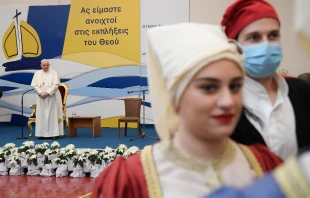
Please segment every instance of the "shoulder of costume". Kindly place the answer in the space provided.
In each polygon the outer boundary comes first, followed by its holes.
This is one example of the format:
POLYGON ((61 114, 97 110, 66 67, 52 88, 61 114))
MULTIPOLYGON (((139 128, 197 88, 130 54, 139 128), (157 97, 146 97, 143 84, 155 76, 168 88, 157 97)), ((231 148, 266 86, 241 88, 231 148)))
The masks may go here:
POLYGON ((296 158, 292 158, 287 159, 285 163, 274 171, 274 176, 283 193, 287 198, 302 197, 309 197, 310 193, 310 185, 307 180, 307 179, 302 170, 296 158))
POLYGON ((285 78, 286 81, 289 86, 289 88, 303 88, 307 89, 310 88, 310 83, 308 83, 303 80, 297 78, 293 78, 293 77, 291 78, 285 78))
POLYGON ((246 145, 249 149, 257 155, 258 152, 262 157, 268 157, 268 156, 272 158, 276 159, 276 160, 279 164, 283 162, 284 161, 275 154, 266 146, 262 144, 258 143, 250 145, 246 145))
POLYGON ((253 167, 254 171, 260 174, 263 172, 267 172, 271 171, 278 166, 283 163, 283 160, 271 151, 270 152, 269 148, 262 144, 258 143, 250 145, 245 145, 239 144, 247 158, 253 167))
POLYGON ((296 78, 285 78, 285 79, 287 83, 289 88, 289 92, 293 91, 294 92, 299 93, 303 95, 306 94, 309 98, 310 96, 310 83, 306 82, 306 81, 296 78))

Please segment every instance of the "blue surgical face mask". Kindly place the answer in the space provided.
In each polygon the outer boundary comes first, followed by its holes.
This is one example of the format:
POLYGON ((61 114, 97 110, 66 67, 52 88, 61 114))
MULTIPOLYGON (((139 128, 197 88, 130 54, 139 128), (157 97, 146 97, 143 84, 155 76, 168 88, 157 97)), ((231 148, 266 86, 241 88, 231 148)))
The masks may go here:
POLYGON ((279 66, 282 59, 282 53, 281 46, 279 42, 262 42, 264 43, 245 45, 247 46, 243 46, 243 52, 245 56, 245 60, 244 63, 246 71, 249 75, 255 78, 265 78, 273 75, 276 71, 279 66))

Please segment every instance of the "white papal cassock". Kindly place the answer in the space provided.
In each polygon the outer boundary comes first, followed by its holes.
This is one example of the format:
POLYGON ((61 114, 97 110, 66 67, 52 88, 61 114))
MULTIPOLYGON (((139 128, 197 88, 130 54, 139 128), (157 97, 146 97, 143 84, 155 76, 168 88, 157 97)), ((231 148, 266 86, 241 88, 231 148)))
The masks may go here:
POLYGON ((35 137, 51 137, 60 136, 64 135, 63 123, 62 108, 62 101, 60 93, 58 87, 60 83, 60 78, 59 80, 58 74, 55 70, 49 69, 47 73, 42 70, 38 71, 35 73, 31 84, 34 88, 37 94, 36 120, 35 137), (49 94, 46 98, 41 98, 40 95, 43 92, 47 92, 49 94))

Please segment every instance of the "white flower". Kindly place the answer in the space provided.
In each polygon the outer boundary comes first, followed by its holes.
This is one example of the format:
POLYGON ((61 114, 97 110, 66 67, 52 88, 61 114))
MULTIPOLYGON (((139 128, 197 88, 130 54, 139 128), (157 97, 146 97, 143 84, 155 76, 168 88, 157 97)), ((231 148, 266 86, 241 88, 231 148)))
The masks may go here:
POLYGON ((33 155, 31 154, 35 154, 35 149, 30 149, 26 151, 26 154, 33 155))
POLYGON ((90 155, 97 155, 99 152, 96 150, 91 150, 90 155))
POLYGON ((71 149, 75 149, 75 146, 72 144, 70 144, 65 147, 65 148, 71 150, 71 149))
POLYGON ((60 148, 60 144, 56 141, 54 141, 51 145, 52 148, 60 148))
POLYGON ((113 159, 114 158, 116 157, 116 153, 113 152, 108 154, 108 158, 112 159, 111 158, 113 159))
POLYGON ((18 148, 12 148, 11 151, 11 153, 18 153, 18 148))
POLYGON ((127 158, 127 157, 131 156, 131 153, 129 149, 123 153, 123 157, 127 158))
POLYGON ((35 159, 37 159, 37 155, 34 154, 29 157, 30 160, 35 159))
POLYGON ((47 149, 49 146, 49 144, 45 142, 43 144, 39 144, 34 147, 37 149, 47 149))
POLYGON ((107 146, 104 150, 105 153, 109 153, 113 152, 113 149, 112 148, 107 146))
POLYGON ((23 149, 27 146, 24 145, 24 146, 19 147, 19 149, 23 149))
POLYGON ((67 155, 74 154, 75 152, 75 150, 69 150, 67 153, 67 155))
POLYGON ((99 155, 101 158, 105 156, 105 153, 104 152, 100 152, 99 155))
POLYGON ((0 155, 3 155, 4 154, 4 150, 0 148, 0 155))
POLYGON ((52 150, 51 149, 47 149, 44 154, 44 155, 49 156, 51 154, 52 150))
POLYGON ((85 153, 89 153, 94 149, 88 149, 90 148, 86 149, 82 149, 83 152, 85 153))
POLYGON ((139 148, 135 146, 133 146, 128 149, 128 150, 124 152, 123 156, 127 158, 128 157, 138 152, 139 152, 139 148))
POLYGON ((49 147, 49 144, 46 142, 45 141, 42 145, 45 147, 49 147))
POLYGON ((35 145, 34 141, 26 141, 22 144, 25 146, 30 147, 34 147, 34 143, 35 145))
POLYGON ((84 154, 83 150, 81 149, 77 149, 76 151, 77 155, 81 155, 84 154))
POLYGON ((123 144, 120 144, 118 148, 119 149, 123 151, 127 150, 127 146, 123 144))
POLYGON ((60 155, 65 155, 66 153, 66 149, 65 148, 61 148, 59 151, 60 155))
POLYGON ((129 148, 132 154, 134 154, 138 152, 139 150, 139 148, 135 146, 133 146, 129 148))
POLYGON ((79 155, 78 161, 83 161, 84 159, 85 158, 81 155, 80 157, 79 155))
POLYGON ((16 145, 13 143, 8 143, 3 147, 6 149, 10 149, 15 148, 16 145))

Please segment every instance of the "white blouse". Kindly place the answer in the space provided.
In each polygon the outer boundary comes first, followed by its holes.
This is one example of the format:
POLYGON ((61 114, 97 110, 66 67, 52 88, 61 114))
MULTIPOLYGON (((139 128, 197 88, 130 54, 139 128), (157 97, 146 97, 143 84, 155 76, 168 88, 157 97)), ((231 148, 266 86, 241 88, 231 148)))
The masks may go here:
POLYGON ((296 133, 295 122, 295 116, 293 108, 290 100, 288 96, 288 86, 284 78, 277 74, 273 76, 277 80, 278 88, 277 95, 275 103, 272 105, 268 94, 266 90, 262 85, 250 78, 246 77, 244 86, 243 93, 244 106, 247 108, 259 118, 262 123, 262 126, 254 119, 247 115, 246 116, 249 120, 259 132, 262 136, 270 150, 283 159, 285 159, 292 155, 296 155, 298 150, 296 133))
MULTIPOLYGON (((156 168, 158 173, 161 186, 164 198, 181 197, 187 198, 189 197, 193 198, 206 196, 222 184, 219 184, 217 177, 214 171, 209 168, 203 173, 198 172, 190 170, 178 165, 174 161, 170 159, 168 160, 160 147, 160 144, 155 144, 153 150, 153 154, 156 168)), ((236 153, 235 157, 230 164, 229 164, 220 171, 223 183, 227 185, 239 188, 246 186, 250 184, 254 181, 256 177, 255 173, 252 169, 242 150, 234 143, 236 147, 236 153)))

